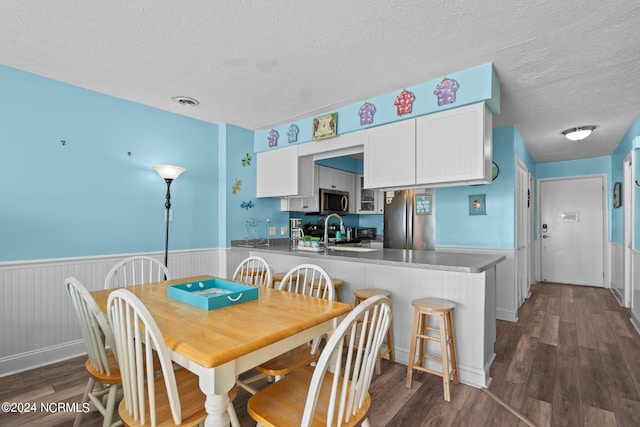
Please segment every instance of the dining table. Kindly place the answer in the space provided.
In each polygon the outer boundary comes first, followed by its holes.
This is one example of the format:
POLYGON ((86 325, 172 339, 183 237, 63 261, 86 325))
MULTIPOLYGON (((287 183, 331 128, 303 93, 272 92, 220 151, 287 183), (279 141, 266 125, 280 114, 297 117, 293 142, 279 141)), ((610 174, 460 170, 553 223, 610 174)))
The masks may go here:
MULTIPOLYGON (((213 276, 203 275, 125 287, 141 300, 156 321, 171 354, 172 361, 199 376, 200 389, 206 397, 205 406, 207 414, 204 426, 228 426, 230 421, 227 412, 229 401, 228 393, 234 385, 239 375, 285 352, 326 333, 331 333, 352 307, 347 304, 259 286, 257 299, 208 311, 167 296, 167 286, 213 279, 213 276)), ((114 289, 90 292, 101 310, 106 313, 108 296, 114 289)))

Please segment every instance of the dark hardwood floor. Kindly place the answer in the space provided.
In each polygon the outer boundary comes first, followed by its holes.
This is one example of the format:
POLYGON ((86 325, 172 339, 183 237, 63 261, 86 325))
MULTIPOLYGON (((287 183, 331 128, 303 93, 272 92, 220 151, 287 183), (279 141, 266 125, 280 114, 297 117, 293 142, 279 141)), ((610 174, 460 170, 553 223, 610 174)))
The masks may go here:
MULTIPOLYGON (((488 389, 477 389, 461 384, 452 386, 452 402, 444 402, 441 378, 415 371, 412 389, 405 388, 406 366, 383 361, 383 374, 375 377, 370 390, 373 402, 369 417, 371 426, 584 426, 640 426, 640 337, 630 324, 627 311, 621 308, 607 289, 544 283, 532 285, 532 295, 520 309, 518 323, 497 321, 496 357, 492 369, 493 382, 488 389)), ((87 380, 83 357, 0 379, 0 401, 42 403, 79 402, 87 380)), ((30 414, 14 414, 0 413, 0 426, 71 426, 76 415, 68 412, 46 413, 38 411, 30 414)), ((233 403, 243 426, 256 425, 246 414, 247 393, 241 390, 233 403)), ((102 418, 96 411, 84 415, 83 426, 100 426, 102 418)))

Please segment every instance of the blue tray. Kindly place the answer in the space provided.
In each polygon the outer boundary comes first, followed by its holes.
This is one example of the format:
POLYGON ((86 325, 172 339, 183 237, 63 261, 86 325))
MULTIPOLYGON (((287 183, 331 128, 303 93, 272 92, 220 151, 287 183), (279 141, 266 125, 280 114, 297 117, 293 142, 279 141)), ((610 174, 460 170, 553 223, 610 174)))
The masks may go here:
POLYGON ((207 280, 174 285, 167 287, 167 293, 168 297, 207 310, 211 310, 254 300, 258 298, 258 289, 255 287, 221 279, 211 279, 207 280))

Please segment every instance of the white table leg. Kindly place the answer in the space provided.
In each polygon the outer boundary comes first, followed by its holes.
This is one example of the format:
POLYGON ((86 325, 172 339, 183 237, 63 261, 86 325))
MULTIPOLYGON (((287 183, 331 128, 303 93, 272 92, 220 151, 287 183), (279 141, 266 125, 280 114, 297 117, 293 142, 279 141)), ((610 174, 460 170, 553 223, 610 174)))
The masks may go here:
POLYGON ((207 412, 207 416, 204 423, 206 427, 229 427, 230 421, 227 410, 230 403, 228 393, 235 383, 235 368, 232 362, 227 364, 214 368, 205 369, 199 373, 199 383, 201 390, 206 395, 205 408, 207 412))

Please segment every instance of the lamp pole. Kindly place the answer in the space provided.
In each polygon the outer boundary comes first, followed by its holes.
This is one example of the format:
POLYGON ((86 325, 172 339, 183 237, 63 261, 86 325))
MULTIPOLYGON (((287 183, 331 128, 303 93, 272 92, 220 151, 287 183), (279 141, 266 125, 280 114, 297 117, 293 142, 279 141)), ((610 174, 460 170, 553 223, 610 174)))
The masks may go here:
POLYGON ((165 231, 165 246, 164 263, 165 267, 168 267, 168 250, 169 228, 169 218, 171 205, 170 198, 170 186, 173 180, 169 178, 164 178, 167 185, 166 199, 165 206, 166 210, 165 215, 166 230, 165 231))
POLYGON ((170 187, 173 180, 186 170, 182 167, 167 165, 157 165, 152 167, 167 184, 167 188, 165 206, 165 246, 164 263, 165 267, 168 267, 168 250, 169 228, 169 222, 171 203, 170 187))

